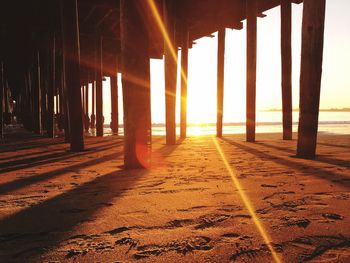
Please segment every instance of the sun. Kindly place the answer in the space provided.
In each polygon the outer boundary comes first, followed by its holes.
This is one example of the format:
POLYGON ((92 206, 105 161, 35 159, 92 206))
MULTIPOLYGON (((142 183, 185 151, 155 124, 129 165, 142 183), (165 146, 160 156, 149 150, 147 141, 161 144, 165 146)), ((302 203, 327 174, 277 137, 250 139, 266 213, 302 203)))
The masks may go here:
POLYGON ((212 123, 216 121, 216 91, 215 87, 210 87, 212 86, 202 83, 199 88, 194 88, 188 91, 188 104, 187 108, 188 118, 188 124, 194 124, 198 125, 203 124, 212 123))

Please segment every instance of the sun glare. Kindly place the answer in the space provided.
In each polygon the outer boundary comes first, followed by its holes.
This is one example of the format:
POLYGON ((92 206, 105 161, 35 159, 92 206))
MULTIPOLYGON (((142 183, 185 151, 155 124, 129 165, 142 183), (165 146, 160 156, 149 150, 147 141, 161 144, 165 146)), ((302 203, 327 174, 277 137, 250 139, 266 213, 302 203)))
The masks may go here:
POLYGON ((192 103, 188 105, 188 120, 189 124, 205 124, 209 122, 215 122, 216 120, 216 91, 214 96, 213 97, 211 93, 208 88, 207 90, 203 92, 204 93, 199 96, 194 94, 189 95, 189 100, 192 103))

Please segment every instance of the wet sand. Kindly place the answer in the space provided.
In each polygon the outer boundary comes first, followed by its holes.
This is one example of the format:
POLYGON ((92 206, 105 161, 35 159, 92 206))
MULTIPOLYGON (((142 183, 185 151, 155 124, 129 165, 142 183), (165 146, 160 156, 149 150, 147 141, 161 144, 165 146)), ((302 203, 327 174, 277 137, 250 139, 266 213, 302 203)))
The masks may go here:
POLYGON ((71 153, 61 139, 50 140, 23 134, 19 144, 14 135, 0 150, 0 262, 245 262, 274 262, 271 251, 284 262, 350 262, 350 135, 319 134, 318 155, 317 160, 306 160, 295 158, 296 141, 282 141, 280 134, 258 134, 256 144, 244 142, 244 135, 229 135, 216 141, 210 136, 189 138, 174 146, 165 146, 163 137, 154 137, 153 152, 153 167, 149 170, 122 170, 122 139, 115 136, 100 138, 90 137, 86 139, 87 151, 80 153, 71 153), (241 197, 245 196, 253 211, 248 210, 241 197), (258 230, 259 223, 263 230, 258 230))

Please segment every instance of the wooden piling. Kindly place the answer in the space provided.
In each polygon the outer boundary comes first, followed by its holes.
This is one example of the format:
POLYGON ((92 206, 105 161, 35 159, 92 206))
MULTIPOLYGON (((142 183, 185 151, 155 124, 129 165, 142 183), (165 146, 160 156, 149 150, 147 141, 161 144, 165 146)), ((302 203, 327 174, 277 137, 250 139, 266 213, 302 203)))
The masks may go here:
POLYGON ((189 37, 189 33, 187 28, 185 28, 182 39, 181 60, 181 71, 182 69, 181 76, 181 105, 180 126, 180 137, 182 138, 186 138, 187 134, 187 100, 188 78, 188 59, 189 37))
POLYGON ((247 79, 246 102, 246 140, 249 142, 255 142, 256 111, 256 65, 257 43, 257 0, 247 0, 246 10, 247 18, 247 79))
POLYGON ((138 5, 143 1, 133 0, 121 0, 121 29, 122 63, 122 81, 123 95, 124 117, 124 162, 126 168, 132 168, 149 167, 151 155, 151 116, 150 93, 150 68, 148 32, 147 27, 142 18, 143 9, 138 5))
POLYGON ((1 59, 0 68, 0 139, 3 139, 4 137, 4 120, 3 116, 4 102, 4 64, 2 60, 1 59))
POLYGON ((42 134, 41 107, 41 78, 40 57, 40 53, 41 52, 37 51, 34 56, 34 65, 33 72, 34 78, 32 78, 33 83, 32 84, 31 88, 33 89, 33 97, 32 95, 33 103, 33 131, 38 134, 42 134))
POLYGON ((90 71, 88 71, 87 76, 87 82, 85 88, 85 96, 84 100, 85 108, 85 117, 84 115, 85 121, 85 131, 88 132, 89 130, 90 125, 89 112, 89 89, 90 75, 90 71))
POLYGON ((97 70, 96 89, 96 136, 103 136, 103 126, 104 122, 103 117, 103 40, 101 36, 100 38, 97 42, 97 62, 96 66, 97 70))
POLYGON ((80 88, 80 56, 79 33, 79 26, 77 4, 77 0, 61 0, 61 10, 62 32, 63 45, 65 60, 64 67, 65 73, 66 97, 68 104, 69 125, 70 131, 70 147, 72 151, 80 151, 84 150, 83 126, 82 117, 81 97, 80 88))
POLYGON ((95 105, 96 97, 96 82, 95 79, 92 83, 92 97, 91 95, 92 105, 91 111, 90 126, 91 128, 95 128, 96 127, 95 123, 96 124, 95 105))
MULTIPOLYGON (((54 88, 55 102, 55 122, 54 126, 58 127, 58 116, 60 112, 60 104, 59 100, 60 100, 59 96, 60 80, 60 63, 57 54, 56 55, 54 59, 55 61, 55 84, 54 88)), ((56 50, 57 48, 58 44, 56 42, 56 50)))
POLYGON ((165 39, 164 48, 164 55, 165 77, 165 100, 166 122, 166 145, 172 145, 176 144, 176 97, 177 75, 177 48, 175 44, 175 19, 173 15, 173 2, 168 1, 164 3, 164 16, 165 24, 171 45, 165 39))
MULTIPOLYGON (((59 54, 56 58, 56 84, 56 114, 55 118, 57 125, 57 129, 60 131, 64 130, 63 129, 62 116, 63 111, 62 96, 62 88, 63 84, 62 80, 63 80, 62 76, 63 68, 62 64, 63 62, 62 56, 63 55, 59 54)), ((59 48, 59 46, 60 42, 58 40, 57 42, 57 48, 59 48)))
POLYGON ((117 60, 116 58, 116 63, 115 72, 112 73, 114 74, 110 76, 111 94, 111 122, 110 126, 114 134, 118 134, 119 119, 118 118, 118 73, 117 64, 117 60))
POLYGON ((29 124, 27 126, 29 130, 34 131, 35 123, 35 106, 35 101, 34 97, 35 91, 33 87, 33 70, 31 67, 26 74, 27 78, 28 99, 28 105, 30 108, 28 116, 27 124, 29 124))
POLYGON ((281 3, 281 58, 282 80, 282 102, 283 124, 283 140, 291 140, 292 138, 292 80, 292 47, 291 43, 292 25, 292 13, 291 9, 292 5, 291 0, 282 0, 281 3))
POLYGON ((217 61, 217 137, 222 137, 223 115, 224 90, 224 72, 225 44, 225 28, 221 28, 218 32, 218 40, 217 61))
POLYGON ((85 105, 85 85, 82 85, 81 88, 81 98, 82 112, 82 116, 83 126, 85 127, 86 124, 85 119, 86 112, 85 108, 86 110, 85 105))
POLYGON ((49 45, 51 53, 49 51, 50 57, 48 61, 49 61, 49 67, 50 73, 49 71, 50 80, 48 84, 47 91, 47 110, 48 108, 47 115, 47 133, 48 137, 52 138, 55 136, 54 131, 54 93, 56 82, 56 40, 55 33, 53 33, 50 38, 49 43, 49 45))
POLYGON ((1 141, 4 137, 4 123, 3 108, 4 88, 4 43, 5 36, 4 35, 3 29, 1 26, 0 31, 0 139, 1 141))
POLYGON ((304 3, 302 29, 301 71, 300 76, 300 93, 298 138, 297 151, 297 156, 299 157, 311 159, 315 157, 316 150, 318 123, 320 92, 322 71, 323 51, 324 33, 325 11, 325 0, 306 0, 304 3))
POLYGON ((48 76, 49 71, 48 68, 49 64, 48 59, 49 56, 47 50, 43 50, 41 51, 42 55, 40 58, 40 82, 41 102, 41 106, 40 104, 41 112, 41 134, 45 134, 43 132, 47 130, 47 96, 48 76))

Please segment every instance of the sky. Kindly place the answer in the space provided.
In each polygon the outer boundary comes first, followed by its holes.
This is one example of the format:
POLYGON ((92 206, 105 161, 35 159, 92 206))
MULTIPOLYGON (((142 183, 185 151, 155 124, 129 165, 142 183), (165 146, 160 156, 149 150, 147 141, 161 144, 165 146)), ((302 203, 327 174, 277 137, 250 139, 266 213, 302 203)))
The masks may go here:
MULTIPOLYGON (((323 67, 320 108, 341 108, 350 107, 350 0, 328 0, 326 8, 323 67)), ((217 32, 214 38, 206 37, 198 40, 189 51, 188 92, 188 123, 207 123, 216 121, 216 93, 217 51, 217 32)), ((280 14, 280 8, 277 7, 266 12, 266 18, 258 18, 257 79, 257 116, 263 110, 282 107, 281 100, 280 14)), ((246 31, 245 27, 241 30, 226 29, 225 71, 224 92, 224 122, 245 121, 246 61, 246 31)), ((165 119, 164 76, 164 60, 151 59, 151 85, 152 123, 164 123, 165 119)), ((299 85, 301 45, 302 5, 293 4, 292 13, 292 26, 293 108, 298 108, 299 100, 299 85)), ((104 111, 106 123, 109 123, 110 103, 105 98, 104 103, 104 111)), ((180 75, 178 75, 177 99, 177 122, 181 121, 179 117, 180 75)), ((119 93, 120 119, 122 119, 122 96, 121 83, 119 77, 119 93)), ((104 96, 109 98, 109 83, 108 78, 104 85, 104 96)))

